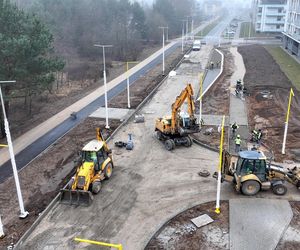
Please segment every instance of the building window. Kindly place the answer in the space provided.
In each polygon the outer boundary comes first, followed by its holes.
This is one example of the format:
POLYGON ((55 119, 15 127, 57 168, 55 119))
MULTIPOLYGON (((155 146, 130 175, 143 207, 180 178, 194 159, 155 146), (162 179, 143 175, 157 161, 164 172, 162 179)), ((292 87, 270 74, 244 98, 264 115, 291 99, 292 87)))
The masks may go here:
POLYGON ((280 29, 280 25, 276 25, 276 29, 280 29))
POLYGON ((277 17, 277 21, 281 21, 283 19, 281 17, 277 17))
POLYGON ((262 7, 259 7, 258 12, 258 13, 262 13, 262 7))

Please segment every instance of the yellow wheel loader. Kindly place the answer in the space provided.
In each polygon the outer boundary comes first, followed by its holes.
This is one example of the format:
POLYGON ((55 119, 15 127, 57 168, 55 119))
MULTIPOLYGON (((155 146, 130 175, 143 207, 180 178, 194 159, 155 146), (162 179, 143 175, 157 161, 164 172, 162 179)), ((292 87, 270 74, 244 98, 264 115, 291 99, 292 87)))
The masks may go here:
POLYGON ((97 128, 97 140, 93 140, 84 146, 81 152, 81 161, 80 165, 76 168, 76 173, 71 179, 67 185, 65 189, 61 189, 60 202, 64 204, 77 205, 90 205, 93 199, 92 193, 95 194, 99 193, 101 186, 101 181, 105 179, 109 179, 111 177, 113 169, 112 152, 108 147, 103 137, 99 128, 97 128))
POLYGON ((157 139, 164 141, 165 148, 170 151, 176 147, 174 146, 183 145, 189 148, 192 144, 192 141, 188 134, 190 134, 199 132, 200 130, 199 124, 197 124, 197 120, 194 115, 195 109, 194 99, 193 95, 194 95, 193 89, 191 84, 188 84, 186 87, 176 99, 172 106, 172 115, 156 119, 155 127, 156 135, 157 139), (188 105, 188 113, 180 112, 180 109, 186 100, 188 105))
MULTIPOLYGON (((271 189, 277 195, 282 195, 286 194, 287 190, 286 186, 284 184, 285 180, 287 180, 285 171, 282 167, 273 165, 267 163, 267 159, 263 152, 257 151, 242 151, 238 153, 238 156, 231 155, 225 151, 223 153, 222 176, 222 181, 232 182, 236 190, 236 191, 240 192, 245 195, 251 196, 257 194, 261 190, 266 190, 271 189)), ((214 177, 217 178, 217 173, 214 173, 214 177)))

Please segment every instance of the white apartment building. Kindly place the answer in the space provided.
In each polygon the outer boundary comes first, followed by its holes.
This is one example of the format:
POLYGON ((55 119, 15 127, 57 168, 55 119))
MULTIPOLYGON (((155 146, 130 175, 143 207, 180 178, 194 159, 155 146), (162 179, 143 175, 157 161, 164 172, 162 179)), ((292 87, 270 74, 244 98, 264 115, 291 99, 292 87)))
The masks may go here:
POLYGON ((285 20, 287 5, 287 0, 254 0, 252 3, 252 18, 253 22, 256 32, 282 32, 284 29, 285 20))
POLYGON ((286 17, 286 21, 283 34, 284 35, 283 40, 283 44, 286 49, 291 53, 295 55, 300 58, 300 5, 300 0, 288 0, 286 17))

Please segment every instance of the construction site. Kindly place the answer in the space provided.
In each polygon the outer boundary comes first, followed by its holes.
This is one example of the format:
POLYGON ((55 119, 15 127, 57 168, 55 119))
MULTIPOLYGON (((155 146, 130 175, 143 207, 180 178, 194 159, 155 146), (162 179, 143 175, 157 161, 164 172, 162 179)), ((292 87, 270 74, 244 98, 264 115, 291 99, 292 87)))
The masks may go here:
MULTIPOLYGON (((170 39, 162 48, 152 51, 125 73, 114 72, 106 84, 87 88, 86 95, 78 96, 70 103, 61 105, 61 100, 41 117, 23 124, 20 130, 12 128, 13 143, 24 206, 28 215, 19 219, 20 209, 7 141, 1 141, 4 147, 0 149, 0 206, 3 236, 0 240, 0 249, 145 249, 149 250, 164 249, 277 249, 300 249, 300 86, 295 84, 271 52, 273 48, 283 50, 273 38, 245 40, 237 34, 227 38, 225 33, 236 21, 238 34, 244 20, 236 13, 231 13, 226 18, 209 20, 202 23, 185 37, 170 39), (215 22, 219 22, 204 37, 196 38, 198 34, 215 22)), ((291 63, 295 58, 286 53, 291 63)))

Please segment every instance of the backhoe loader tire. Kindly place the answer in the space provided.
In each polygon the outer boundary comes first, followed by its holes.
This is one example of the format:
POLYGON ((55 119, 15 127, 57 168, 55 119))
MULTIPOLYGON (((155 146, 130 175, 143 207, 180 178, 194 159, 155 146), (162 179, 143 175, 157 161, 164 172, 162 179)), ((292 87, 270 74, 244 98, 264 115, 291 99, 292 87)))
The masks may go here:
POLYGON ((112 164, 110 163, 109 163, 105 166, 104 171, 104 173, 105 179, 109 179, 111 177, 113 170, 112 164))
POLYGON ((184 138, 186 139, 186 141, 184 145, 187 147, 191 147, 192 145, 192 141, 190 137, 188 136, 184 138))
POLYGON ((169 151, 173 150, 175 147, 175 142, 171 139, 169 139, 165 141, 165 148, 169 151))
POLYGON ((99 193, 101 189, 101 182, 100 181, 96 181, 92 183, 92 192, 95 194, 99 193))
POLYGON ((163 137, 161 131, 156 131, 156 137, 158 140, 162 140, 163 137))
POLYGON ((281 196, 286 194, 287 190, 286 186, 285 186, 282 184, 276 184, 278 185, 273 185, 272 188, 273 193, 277 195, 281 195, 281 196))
POLYGON ((242 183, 242 185, 241 190, 243 194, 248 196, 252 196, 256 194, 260 191, 260 186, 259 182, 258 182, 254 180, 249 180, 242 183))

